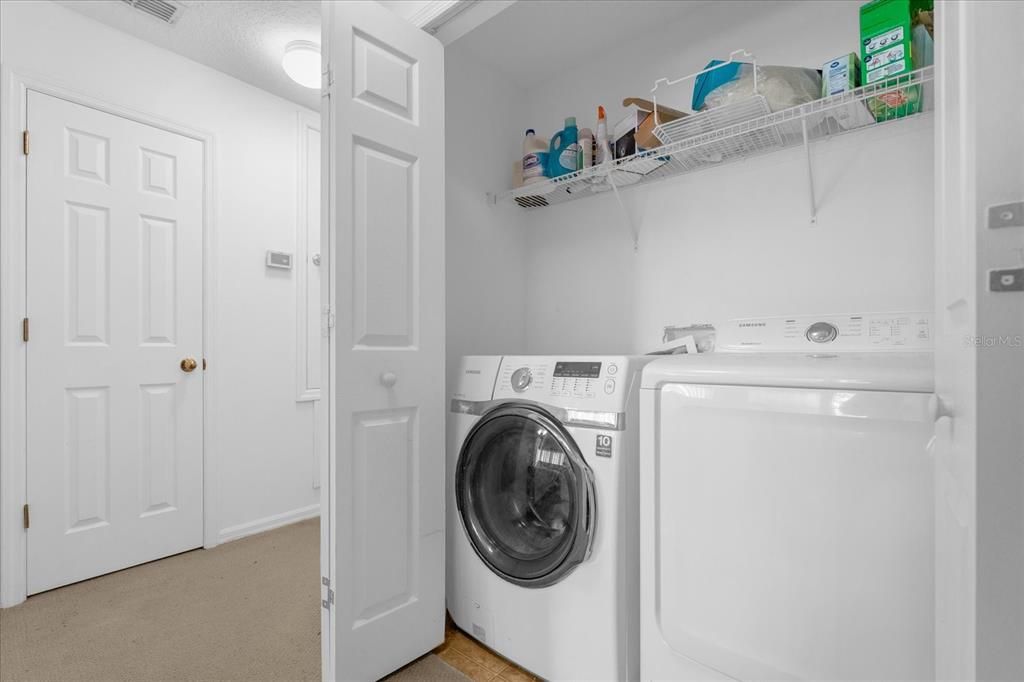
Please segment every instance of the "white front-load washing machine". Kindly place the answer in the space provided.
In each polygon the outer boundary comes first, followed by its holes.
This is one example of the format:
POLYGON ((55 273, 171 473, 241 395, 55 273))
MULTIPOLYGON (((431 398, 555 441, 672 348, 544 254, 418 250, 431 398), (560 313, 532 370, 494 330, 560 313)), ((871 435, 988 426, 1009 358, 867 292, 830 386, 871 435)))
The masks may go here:
POLYGON ((637 436, 639 371, 648 359, 623 356, 595 357, 464 357, 450 411, 447 487, 447 606, 456 626, 498 653, 539 676, 552 680, 636 680, 639 675, 637 477, 637 436))
POLYGON ((643 680, 934 680, 934 470, 928 446, 937 412, 933 389, 930 315, 919 313, 740 319, 721 328, 715 354, 656 360, 645 367, 641 391, 641 651, 643 680))

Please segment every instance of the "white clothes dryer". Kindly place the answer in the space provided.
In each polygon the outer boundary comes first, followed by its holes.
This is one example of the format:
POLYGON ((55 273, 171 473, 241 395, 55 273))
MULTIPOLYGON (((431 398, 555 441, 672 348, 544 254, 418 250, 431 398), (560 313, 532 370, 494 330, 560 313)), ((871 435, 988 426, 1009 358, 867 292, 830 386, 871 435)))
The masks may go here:
POLYGON ((643 680, 934 680, 934 476, 928 445, 936 413, 933 385, 930 320, 927 313, 740 319, 720 329, 716 354, 658 359, 645 367, 641 392, 641 658, 643 680))

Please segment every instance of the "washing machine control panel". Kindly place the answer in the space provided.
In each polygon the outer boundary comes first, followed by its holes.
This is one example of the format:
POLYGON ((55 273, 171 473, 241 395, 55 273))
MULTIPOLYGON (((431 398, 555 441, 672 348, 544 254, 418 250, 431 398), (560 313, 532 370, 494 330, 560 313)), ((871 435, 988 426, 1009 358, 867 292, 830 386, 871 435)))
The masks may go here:
POLYGON ((503 358, 494 392, 494 399, 511 398, 528 399, 543 403, 567 406, 578 405, 593 409, 608 409, 619 406, 628 387, 628 369, 630 358, 621 356, 615 357, 559 357, 509 356, 503 358))
POLYGON ((527 390, 532 382, 532 372, 530 368, 524 366, 513 371, 510 382, 514 391, 519 392, 523 392, 527 390))
POLYGON ((598 393, 602 367, 605 363, 598 361, 556 361, 553 370, 547 391, 549 395, 567 397, 594 398, 598 393))

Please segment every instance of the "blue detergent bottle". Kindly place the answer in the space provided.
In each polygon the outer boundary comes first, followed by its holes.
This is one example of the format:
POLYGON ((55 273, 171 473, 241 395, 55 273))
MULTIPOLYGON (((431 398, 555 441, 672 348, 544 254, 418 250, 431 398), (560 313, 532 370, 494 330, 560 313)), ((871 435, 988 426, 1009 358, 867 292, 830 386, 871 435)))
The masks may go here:
POLYGON ((552 178, 578 171, 579 151, 578 130, 575 117, 566 117, 565 122, 565 127, 551 138, 548 157, 548 176, 552 178))

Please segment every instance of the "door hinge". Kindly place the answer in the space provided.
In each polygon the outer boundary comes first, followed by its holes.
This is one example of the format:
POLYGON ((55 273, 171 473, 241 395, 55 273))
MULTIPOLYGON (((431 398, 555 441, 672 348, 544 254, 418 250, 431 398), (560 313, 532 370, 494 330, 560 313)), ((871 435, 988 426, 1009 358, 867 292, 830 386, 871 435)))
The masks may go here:
POLYGON ((322 308, 322 335, 328 337, 332 334, 331 330, 336 326, 336 318, 331 305, 324 305, 322 308))
POLYGON ((29 342, 29 318, 25 317, 27 318, 23 318, 22 329, 23 342, 29 342))
POLYGON ((23 130, 23 154, 27 156, 30 151, 30 134, 28 130, 23 130))
POLYGON ((327 591, 327 595, 326 599, 323 599, 321 603, 324 609, 329 609, 334 603, 334 591, 330 587, 331 583, 329 578, 325 576, 321 576, 321 585, 328 588, 327 591))
POLYGON ((29 505, 25 504, 23 507, 23 525, 24 529, 29 529, 30 525, 30 516, 29 505))

